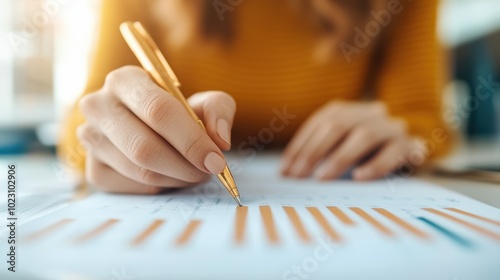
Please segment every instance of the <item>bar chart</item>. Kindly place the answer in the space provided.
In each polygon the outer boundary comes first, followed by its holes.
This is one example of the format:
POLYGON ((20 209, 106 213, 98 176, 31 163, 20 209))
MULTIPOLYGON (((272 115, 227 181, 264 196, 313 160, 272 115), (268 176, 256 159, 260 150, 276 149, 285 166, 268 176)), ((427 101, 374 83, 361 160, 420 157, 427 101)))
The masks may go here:
MULTIPOLYGON (((379 234, 381 238, 397 239, 398 235, 407 235, 425 242, 432 242, 432 234, 438 233, 445 237, 455 236, 450 241, 463 240, 458 232, 453 232, 437 222, 438 219, 444 219, 461 227, 463 231, 472 231, 495 242, 500 242, 500 222, 491 218, 482 216, 466 211, 454 208, 422 208, 417 210, 429 213, 434 216, 426 217, 424 221, 417 216, 402 217, 384 208, 373 208, 326 206, 322 207, 303 207, 303 212, 310 214, 302 217, 294 206, 271 207, 266 205, 257 206, 260 217, 255 217, 261 220, 262 228, 266 240, 261 241, 274 245, 281 244, 280 233, 275 221, 277 212, 282 212, 287 219, 290 227, 286 229, 293 232, 298 242, 309 243, 313 241, 313 236, 302 220, 309 219, 314 221, 322 231, 323 235, 335 242, 341 243, 345 242, 345 236, 340 235, 337 228, 330 223, 330 219, 337 219, 341 227, 347 227, 356 228, 358 225, 351 216, 357 216, 360 221, 379 234), (492 225, 496 230, 489 229, 466 219, 465 218, 492 225), (390 228, 395 227, 401 230, 398 234, 390 228), (430 223, 436 226, 429 226, 430 223)), ((248 206, 234 207, 234 218, 228 219, 227 224, 233 223, 232 232, 232 244, 240 246, 244 246, 247 233, 248 206)), ((84 232, 68 241, 74 245, 82 245, 99 238, 101 234, 112 233, 115 224, 126 222, 126 220, 108 219, 89 228, 88 232, 84 232)), ((202 220, 193 219, 188 221, 180 230, 178 236, 169 242, 177 247, 188 246, 191 240, 197 237, 197 233, 202 226, 211 226, 202 220)), ((123 245, 136 247, 147 242, 149 238, 163 227, 168 226, 168 219, 154 219, 146 227, 131 235, 128 243, 123 245)), ((30 234, 24 239, 28 242, 42 241, 45 236, 57 234, 58 230, 69 227, 73 224, 78 223, 78 219, 62 219, 30 234)), ((464 242, 458 242, 459 246, 464 242)))
POLYGON ((27 270, 47 273, 47 279, 67 279, 77 275, 79 279, 119 279, 116 272, 124 269, 135 279, 375 279, 393 280, 408 279, 497 279, 500 274, 500 210, 451 191, 408 178, 398 186, 394 186, 388 181, 362 183, 349 181, 319 182, 312 180, 290 180, 280 177, 275 160, 257 159, 236 177, 244 206, 238 207, 223 187, 212 181, 196 188, 188 188, 159 195, 144 196, 97 193, 50 214, 24 224, 19 229, 19 257, 27 270))

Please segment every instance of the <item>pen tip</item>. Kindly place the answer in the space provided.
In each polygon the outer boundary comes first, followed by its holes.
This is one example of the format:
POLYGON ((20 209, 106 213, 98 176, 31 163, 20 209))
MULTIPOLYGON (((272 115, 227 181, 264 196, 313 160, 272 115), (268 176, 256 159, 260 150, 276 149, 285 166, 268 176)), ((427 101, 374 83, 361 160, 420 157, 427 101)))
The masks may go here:
POLYGON ((235 199, 235 200, 239 206, 242 206, 241 199, 240 201, 240 196, 236 196, 235 199))

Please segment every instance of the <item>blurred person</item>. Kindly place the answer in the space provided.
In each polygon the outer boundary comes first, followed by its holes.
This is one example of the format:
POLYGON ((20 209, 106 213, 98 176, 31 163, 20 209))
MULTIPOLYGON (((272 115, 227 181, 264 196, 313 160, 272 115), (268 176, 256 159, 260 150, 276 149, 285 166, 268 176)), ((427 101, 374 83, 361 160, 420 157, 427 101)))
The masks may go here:
POLYGON ((232 148, 239 153, 251 157, 264 149, 283 148, 281 173, 285 176, 300 178, 312 176, 320 180, 336 179, 350 169, 355 180, 372 180, 385 176, 410 160, 412 152, 422 150, 420 139, 430 139, 437 128, 447 141, 439 141, 423 153, 428 159, 444 154, 449 148, 450 141, 441 114, 441 92, 447 74, 436 32, 437 1, 359 0, 238 0, 231 1, 213 0, 103 0, 98 40, 85 93, 67 120, 58 154, 73 166, 83 171, 88 182, 105 191, 135 193, 157 193, 165 188, 195 185, 222 171, 225 160, 222 152, 232 148), (208 133, 204 132, 188 115, 178 101, 154 83, 138 62, 119 32, 120 22, 141 21, 150 32, 178 77, 191 106, 204 122, 208 133))

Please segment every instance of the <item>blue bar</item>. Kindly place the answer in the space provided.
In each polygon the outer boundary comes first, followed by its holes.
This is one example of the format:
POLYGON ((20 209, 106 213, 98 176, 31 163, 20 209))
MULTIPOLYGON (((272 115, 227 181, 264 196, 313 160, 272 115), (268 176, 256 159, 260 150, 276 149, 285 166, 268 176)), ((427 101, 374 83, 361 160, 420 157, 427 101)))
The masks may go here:
POLYGON ((423 222, 438 231, 457 243, 465 247, 471 248, 474 247, 472 243, 468 240, 447 229, 436 223, 424 217, 417 217, 417 219, 423 222))

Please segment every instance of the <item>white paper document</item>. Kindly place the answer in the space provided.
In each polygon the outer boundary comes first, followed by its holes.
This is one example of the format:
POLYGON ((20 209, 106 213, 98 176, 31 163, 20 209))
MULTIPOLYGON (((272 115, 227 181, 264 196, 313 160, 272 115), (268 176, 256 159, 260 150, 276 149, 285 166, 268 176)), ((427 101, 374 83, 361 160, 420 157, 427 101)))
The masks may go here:
MULTIPOLYGON (((78 182, 70 173, 68 168, 64 169, 54 156, 44 155, 34 155, 30 156, 0 156, 0 174, 7 174, 9 165, 15 165, 16 177, 16 199, 21 202, 15 205, 16 215, 19 219, 17 222, 18 225, 25 223, 63 207, 69 202, 74 195, 73 191, 76 187, 78 182)), ((14 202, 7 199, 8 183, 7 176, 0 176, 0 198, 0 219, 4 221, 8 219, 9 204, 14 202)), ((8 227, 0 227, 0 237, 4 235, 8 227)))
POLYGON ((235 160, 231 163, 244 206, 239 208, 215 178, 203 186, 152 196, 113 195, 99 193, 20 227, 18 245, 19 275, 28 277, 38 275, 40 279, 338 279, 475 279, 500 279, 500 210, 453 192, 409 178, 385 179, 375 182, 360 183, 344 180, 321 183, 313 180, 285 179, 279 176, 278 157, 268 156, 247 160, 235 160))

